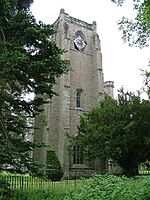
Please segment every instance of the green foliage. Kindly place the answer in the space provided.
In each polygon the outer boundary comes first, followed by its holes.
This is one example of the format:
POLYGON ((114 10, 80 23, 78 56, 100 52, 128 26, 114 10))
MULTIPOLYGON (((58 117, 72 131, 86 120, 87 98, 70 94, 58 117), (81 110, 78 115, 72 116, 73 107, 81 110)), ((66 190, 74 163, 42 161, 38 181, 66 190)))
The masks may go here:
POLYGON ((26 135, 31 132, 33 119, 40 110, 40 105, 47 102, 47 99, 51 98, 55 93, 52 86, 56 83, 56 79, 68 70, 68 62, 61 59, 61 56, 64 51, 58 48, 54 41, 51 39, 54 32, 53 27, 40 22, 37 23, 29 8, 33 0, 0 0, 0 100, 0 142, 1 140, 0 149, 0 170, 7 169, 18 171, 22 171, 26 169, 31 170, 31 169, 35 170, 34 165, 29 152, 33 150, 36 146, 36 144, 31 142, 26 139, 26 135), (37 98, 26 98, 27 95, 35 94, 37 98), (44 94, 47 98, 42 98, 44 94))
POLYGON ((149 177, 141 178, 140 178, 136 180, 129 179, 125 177, 105 176, 97 176, 97 175, 86 181, 85 179, 85 183, 80 186, 80 188, 75 190, 67 195, 65 200, 79 200, 77 199, 84 200, 112 200, 145 200, 143 199, 148 200, 150 197, 150 186, 149 188, 150 179, 149 177))
POLYGON ((143 162, 150 158, 150 152, 149 148, 150 144, 150 102, 147 100, 141 100, 140 96, 130 93, 125 93, 121 90, 117 100, 113 99, 110 97, 106 97, 90 112, 85 114, 81 117, 80 124, 78 128, 78 136, 72 140, 72 143, 78 144, 83 151, 85 156, 92 159, 99 158, 106 158, 111 159, 115 163, 119 164, 123 168, 123 173, 129 176, 134 175, 138 173, 138 165, 143 162))
POLYGON ((43 189, 27 190, 21 190, 15 191, 14 195, 13 196, 10 200, 20 200, 18 199, 25 200, 65 200, 65 199, 67 192, 65 189, 60 189, 61 188, 57 189, 43 189))
POLYGON ((62 178, 63 174, 62 168, 60 163, 54 151, 47 151, 47 155, 46 166, 46 176, 47 178, 52 180, 53 181, 58 181, 62 178))
POLYGON ((103 176, 97 175, 95 175, 89 179, 86 180, 86 179, 82 181, 80 185, 73 189, 56 188, 54 189, 45 189, 23 190, 19 190, 13 191, 12 196, 9 200, 16 200, 20 199, 25 200, 80 200, 133 200, 149 200, 150 198, 150 177, 141 177, 134 179, 129 179, 125 177, 120 177, 107 175, 103 176))
MULTIPOLYGON (((144 46, 149 46, 150 36, 150 1, 148 0, 132 0, 133 4, 133 11, 136 12, 136 17, 133 19, 132 20, 125 17, 122 18, 118 24, 119 24, 119 28, 122 32, 122 39, 130 45, 128 46, 137 46, 141 48, 146 47, 144 46)), ((150 73, 149 71, 145 71, 144 73, 145 79, 145 83, 146 91, 148 95, 149 100, 150 98, 150 73)), ((110 0, 115 3, 119 6, 122 6, 123 4, 126 0, 110 0)))
POLYGON ((8 182, 4 179, 0 177, 0 200, 9 200, 10 199, 12 195, 12 191, 10 190, 10 186, 8 182))
POLYGON ((124 2, 126 0, 111 0, 112 2, 118 4, 116 5, 121 6, 124 2))
MULTIPOLYGON (((144 79, 146 90, 145 88, 147 95, 148 93, 148 97, 150 101, 150 71, 145 71, 144 73, 145 77, 145 81, 144 79)), ((150 62, 149 65, 150 67, 150 62)))
MULTIPOLYGON (((148 0, 140 1, 142 0, 133 0, 133 8, 135 12, 136 10, 136 15, 135 19, 132 19, 132 20, 125 17, 122 18, 119 23, 120 27, 120 31, 121 29, 123 33, 123 39, 126 43, 127 41, 130 46, 135 45, 141 48, 146 46, 149 45, 150 35, 150 1, 148 0)), ((121 5, 126 1, 124 0, 113 0, 111 1, 118 4, 116 5, 121 5)))
POLYGON ((5 179, 1 178, 0 179, 0 188, 3 189, 7 189, 11 186, 9 184, 5 179))

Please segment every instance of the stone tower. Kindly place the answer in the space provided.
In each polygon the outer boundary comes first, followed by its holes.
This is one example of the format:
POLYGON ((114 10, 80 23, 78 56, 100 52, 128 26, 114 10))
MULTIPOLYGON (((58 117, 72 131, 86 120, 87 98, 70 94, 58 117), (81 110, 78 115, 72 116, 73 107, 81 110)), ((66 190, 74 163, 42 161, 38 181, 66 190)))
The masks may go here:
MULTIPOLYGON (((105 93, 113 96, 113 82, 104 83, 102 64, 102 56, 99 36, 96 31, 96 23, 95 21, 91 24, 72 17, 65 13, 64 9, 61 9, 58 19, 55 21, 54 26, 56 30, 54 37, 59 47, 66 50, 66 52, 63 56, 63 58, 69 60, 71 69, 68 74, 63 75, 58 81, 55 90, 59 95, 52 98, 49 104, 44 105, 44 111, 35 121, 35 126, 39 128, 35 132, 35 141, 43 142, 50 146, 50 147, 37 150, 34 154, 35 159, 43 163, 46 163, 46 153, 48 148, 55 151, 63 168, 64 173, 64 177, 73 177, 77 173, 82 176, 84 173, 84 176, 88 175, 94 171, 97 165, 93 162, 84 161, 79 155, 79 151, 78 147, 73 147, 73 155, 69 156, 67 151, 68 141, 67 133, 75 136, 77 133, 77 125, 81 115, 85 112, 89 111, 104 97, 105 93)), ((97 167, 101 167, 99 163, 97 167)))

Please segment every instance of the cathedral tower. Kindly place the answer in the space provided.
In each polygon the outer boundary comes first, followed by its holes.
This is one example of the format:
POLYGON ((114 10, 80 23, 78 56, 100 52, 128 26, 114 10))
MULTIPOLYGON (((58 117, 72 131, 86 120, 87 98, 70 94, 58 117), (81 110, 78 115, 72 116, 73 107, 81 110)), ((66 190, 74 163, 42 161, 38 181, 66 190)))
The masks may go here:
MULTIPOLYGON (((79 155, 78 147, 73 147, 73 155, 69 157, 67 149, 68 143, 67 133, 75 136, 77 133, 77 126, 80 117, 83 113, 91 110, 104 96, 105 92, 109 91, 112 95, 113 82, 105 84, 103 79, 102 56, 99 36, 96 31, 96 23, 95 21, 91 24, 72 17, 65 12, 64 9, 61 9, 58 19, 55 21, 54 26, 56 30, 54 37, 59 47, 66 50, 66 53, 64 53, 63 58, 69 60, 70 64, 70 69, 69 73, 62 76, 55 87, 55 90, 59 95, 52 98, 49 104, 44 105, 44 113, 35 120, 35 124, 38 128, 35 133, 35 141, 43 142, 50 146, 49 148, 55 151, 63 168, 64 173, 64 177, 72 177, 78 171, 82 176, 82 172, 87 175, 91 173, 96 169, 93 163, 85 161, 79 155)), ((46 162, 46 154, 47 148, 35 152, 34 158, 44 163, 46 162)))

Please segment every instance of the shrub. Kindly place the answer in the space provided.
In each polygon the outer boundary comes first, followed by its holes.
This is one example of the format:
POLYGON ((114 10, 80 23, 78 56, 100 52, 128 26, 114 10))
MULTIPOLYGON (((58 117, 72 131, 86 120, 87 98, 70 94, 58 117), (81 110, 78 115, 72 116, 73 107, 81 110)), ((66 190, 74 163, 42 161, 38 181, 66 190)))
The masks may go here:
POLYGON ((139 196, 139 199, 142 200, 150 200, 150 177, 145 177, 138 180, 138 186, 137 190, 140 192, 138 192, 139 196))
POLYGON ((12 199, 9 200, 65 200, 65 198, 67 191, 63 189, 54 189, 50 188, 52 189, 42 189, 26 190, 16 190, 12 199))
POLYGON ((0 200, 9 200, 11 198, 12 194, 11 190, 10 189, 10 185, 4 178, 0 178, 0 200))
POLYGON ((145 178, 141 177, 135 180, 124 177, 120 177, 107 175, 103 176, 95 175, 95 176, 89 179, 82 184, 81 185, 79 189, 78 188, 71 193, 68 193, 68 194, 65 199, 66 200, 111 200, 150 200, 150 177, 145 178))
POLYGON ((46 189, 18 190, 12 192, 13 196, 8 198, 2 198, 1 196, 0 200, 55 200, 150 200, 150 177, 141 177, 134 179, 130 179, 125 177, 109 176, 108 175, 100 176, 96 175, 92 177, 92 178, 81 181, 80 184, 78 183, 76 188, 68 189, 62 187, 58 187, 46 189))
POLYGON ((63 175, 63 171, 60 163, 54 151, 47 151, 46 166, 46 174, 47 178, 52 180, 53 181, 59 181, 62 177, 63 175))

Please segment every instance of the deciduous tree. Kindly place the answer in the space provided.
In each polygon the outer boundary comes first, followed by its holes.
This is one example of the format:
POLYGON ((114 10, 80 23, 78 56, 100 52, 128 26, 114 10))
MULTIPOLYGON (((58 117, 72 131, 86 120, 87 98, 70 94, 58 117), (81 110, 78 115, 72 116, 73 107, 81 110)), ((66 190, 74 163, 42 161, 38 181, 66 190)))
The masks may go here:
MULTIPOLYGON (((150 36, 150 1, 148 0, 132 0, 133 4, 133 9, 136 14, 134 19, 130 19, 125 17, 125 16, 118 22, 120 31, 122 31, 122 35, 123 40, 129 44, 129 46, 136 46, 140 48, 146 47, 149 46, 150 36)), ((147 88, 148 95, 150 98, 150 83, 149 85, 150 74, 149 70, 144 72, 145 80, 145 85, 147 88)), ((122 6, 123 4, 126 0, 113 0, 111 1, 115 3, 119 6, 122 6)), ((149 61, 149 67, 150 65, 150 59, 149 61)))
MULTIPOLYGON (((119 23, 120 27, 120 31, 121 29, 123 33, 123 39, 124 41, 129 43, 129 45, 135 45, 141 48, 149 45, 150 37, 150 1, 148 0, 140 1, 142 0, 133 0, 133 8, 136 13, 136 17, 133 19, 129 19, 125 17, 122 18, 119 23)), ((121 5, 126 1, 124 0, 111 0, 116 3, 118 4, 116 5, 121 5)))

